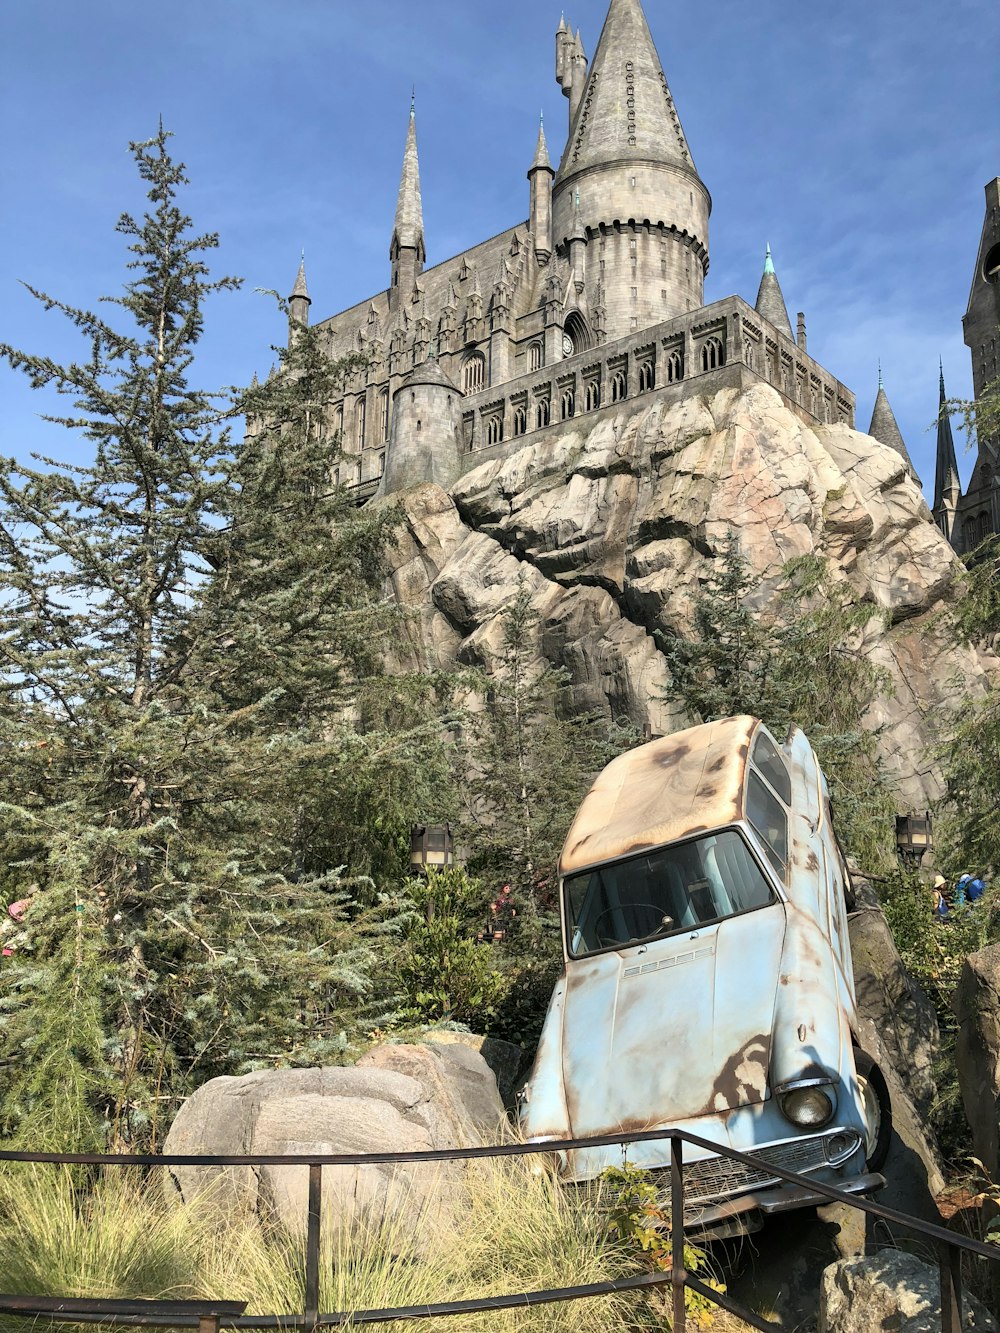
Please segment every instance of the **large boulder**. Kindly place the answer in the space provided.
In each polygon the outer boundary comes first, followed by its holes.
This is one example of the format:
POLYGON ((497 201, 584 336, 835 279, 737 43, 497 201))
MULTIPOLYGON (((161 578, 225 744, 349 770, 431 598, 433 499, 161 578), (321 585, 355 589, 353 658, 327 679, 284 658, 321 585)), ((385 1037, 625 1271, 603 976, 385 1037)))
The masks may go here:
POLYGON ((446 491, 429 483, 391 497, 401 516, 398 544, 392 556, 392 594, 413 612, 399 646, 400 665, 481 662, 502 644, 502 613, 524 579, 538 613, 539 651, 571 674, 575 709, 602 711, 664 734, 685 724, 683 713, 664 697, 669 681, 655 635, 690 632, 693 602, 734 530, 760 588, 758 603, 769 600, 785 562, 800 556, 822 557, 853 600, 872 609, 861 649, 886 672, 893 688, 874 700, 868 718, 902 805, 924 810, 941 795, 940 774, 926 756, 964 689, 979 690, 985 679, 984 663, 974 651, 955 645, 940 620, 961 564, 933 521, 919 488, 898 453, 841 424, 806 423, 766 384, 670 400, 657 396, 626 400, 617 409, 530 434, 521 447, 469 470, 446 491))
POLYGON ((966 1115, 972 1130, 974 1153, 987 1167, 994 1179, 1000 1177, 1000 945, 991 945, 967 957, 952 1001, 958 1021, 957 1058, 959 1081, 966 1115))
MULTIPOLYGON (((843 1260, 824 1270, 820 1294, 819 1333, 929 1333, 939 1333, 941 1326, 941 1307, 938 1269, 903 1251, 885 1250, 877 1255, 843 1260)), ((965 1328, 980 1333, 998 1333, 998 1326, 987 1310, 967 1295, 964 1301, 965 1328)))
MULTIPOLYGON (((352 1153, 394 1153, 476 1146, 495 1142, 504 1114, 494 1076, 480 1054, 465 1044, 375 1047, 354 1067, 268 1071, 210 1080, 182 1105, 164 1144, 164 1155, 294 1155, 352 1153)), ((386 1218, 401 1214, 430 1223, 453 1205, 462 1179, 462 1163, 425 1163, 406 1165, 324 1167, 323 1176, 324 1217, 329 1224, 349 1227, 361 1218, 386 1218)), ((254 1213, 297 1230, 305 1224, 309 1176, 305 1166, 171 1167, 172 1180, 185 1201, 201 1198, 206 1209, 221 1222, 234 1213, 254 1213)))

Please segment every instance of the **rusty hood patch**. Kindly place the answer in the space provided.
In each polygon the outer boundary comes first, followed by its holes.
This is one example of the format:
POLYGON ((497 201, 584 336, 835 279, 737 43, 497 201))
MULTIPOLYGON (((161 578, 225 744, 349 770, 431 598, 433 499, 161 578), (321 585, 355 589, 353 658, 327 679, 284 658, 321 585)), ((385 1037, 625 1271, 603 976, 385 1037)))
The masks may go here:
POLYGON ((767 1098, 770 1039, 785 922, 783 905, 775 905, 686 935, 572 962, 567 970, 562 1037, 562 1071, 570 1131, 575 1136, 646 1128, 761 1102, 767 1098))

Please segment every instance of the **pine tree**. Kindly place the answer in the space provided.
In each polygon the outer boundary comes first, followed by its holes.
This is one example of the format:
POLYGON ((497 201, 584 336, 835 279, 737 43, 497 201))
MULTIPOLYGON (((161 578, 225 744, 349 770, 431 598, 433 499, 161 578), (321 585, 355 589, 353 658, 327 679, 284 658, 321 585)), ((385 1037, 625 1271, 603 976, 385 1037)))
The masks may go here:
POLYGON ((743 713, 760 717, 780 740, 792 724, 802 728, 814 747, 830 785, 840 835, 848 851, 877 870, 891 855, 893 806, 879 763, 877 737, 863 724, 873 699, 889 690, 889 677, 863 654, 864 632, 873 615, 870 607, 856 602, 845 585, 834 581, 824 560, 810 555, 785 565, 779 590, 764 600, 735 534, 731 532, 702 592, 695 599, 691 634, 658 636, 672 680, 668 698, 681 701, 694 719, 702 721, 743 713))
POLYGON ((130 278, 117 304, 125 329, 35 292, 81 329, 88 358, 70 366, 0 345, 0 354, 36 386, 70 396, 76 413, 52 418, 90 442, 94 462, 82 467, 4 462, 0 471, 0 590, 6 615, 0 638, 0 724, 16 758, 0 776, 0 848, 11 896, 30 900, 16 950, 0 967, 0 1057, 8 1074, 0 1094, 0 1126, 24 1144, 154 1144, 181 1096, 209 1077, 265 1065, 335 1061, 354 1035, 383 1020, 393 1000, 375 982, 380 934, 396 928, 393 911, 371 884, 341 871, 395 842, 421 786, 366 808, 381 762, 399 785, 400 753, 441 750, 432 720, 424 711, 403 742, 383 719, 415 708, 385 688, 375 708, 359 688, 388 631, 380 596, 382 522, 347 516, 308 414, 239 447, 230 440, 225 420, 243 408, 264 414, 323 396, 301 359, 312 345, 295 339, 281 378, 243 403, 203 393, 189 381, 208 294, 236 287, 234 279, 211 280, 204 260, 218 238, 194 233, 177 200, 185 179, 163 132, 131 148, 151 204, 141 220, 124 214, 118 228, 131 242, 130 278), (341 829, 328 827, 343 793, 341 829))

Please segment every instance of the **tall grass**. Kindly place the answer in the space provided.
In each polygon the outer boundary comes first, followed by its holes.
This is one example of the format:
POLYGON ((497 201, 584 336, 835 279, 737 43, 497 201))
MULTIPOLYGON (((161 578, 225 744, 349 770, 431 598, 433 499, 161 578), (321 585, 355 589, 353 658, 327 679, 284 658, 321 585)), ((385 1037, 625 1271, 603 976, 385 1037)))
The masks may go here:
MULTIPOLYGON (((4 1289, 13 1292, 99 1296, 208 1297, 247 1300, 249 1314, 297 1312, 303 1307, 303 1237, 260 1222, 255 1216, 232 1217, 223 1229, 215 1225, 212 1210, 195 1202, 172 1205, 164 1199, 161 1179, 111 1169, 90 1185, 64 1168, 11 1165, 0 1172, 0 1250, 4 1257, 4 1289)), ((476 1163, 465 1171, 462 1204, 425 1220, 410 1213, 362 1221, 350 1231, 330 1226, 322 1237, 321 1308, 327 1311, 428 1304, 600 1281, 634 1271, 635 1263, 607 1241, 603 1209, 578 1204, 530 1162, 510 1159, 476 1163)), ((553 1306, 450 1317, 440 1331, 454 1333, 618 1333, 623 1325, 648 1321, 651 1312, 641 1296, 623 1294, 553 1306)), ((427 1333, 427 1320, 399 1326, 406 1333, 427 1333)))

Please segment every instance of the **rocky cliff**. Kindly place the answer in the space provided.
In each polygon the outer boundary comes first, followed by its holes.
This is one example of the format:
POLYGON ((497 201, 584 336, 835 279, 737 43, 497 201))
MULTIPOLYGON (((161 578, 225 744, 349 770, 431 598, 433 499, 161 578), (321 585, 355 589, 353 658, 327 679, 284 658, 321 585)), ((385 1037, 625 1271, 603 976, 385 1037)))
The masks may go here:
POLYGON ((540 651, 571 671, 579 708, 609 710, 662 733, 676 728, 686 719, 660 695, 669 682, 654 636, 657 629, 683 633, 690 621, 691 601, 733 528, 740 533, 743 553, 760 579, 759 599, 765 603, 786 561, 810 553, 824 557, 872 612, 863 649, 889 671, 893 695, 874 700, 870 715, 902 805, 920 809, 938 797, 940 783, 926 752, 960 695, 956 678, 981 689, 985 666, 974 653, 952 646, 937 615, 947 604, 959 566, 903 460, 895 451, 848 427, 807 422, 774 389, 756 382, 703 395, 651 394, 532 435, 523 447, 489 459, 462 476, 449 492, 429 483, 394 497, 404 515, 392 576, 394 596, 414 609, 409 648, 415 660, 441 665, 477 661, 500 640, 499 614, 512 597, 520 574, 527 578, 539 614, 540 651))

